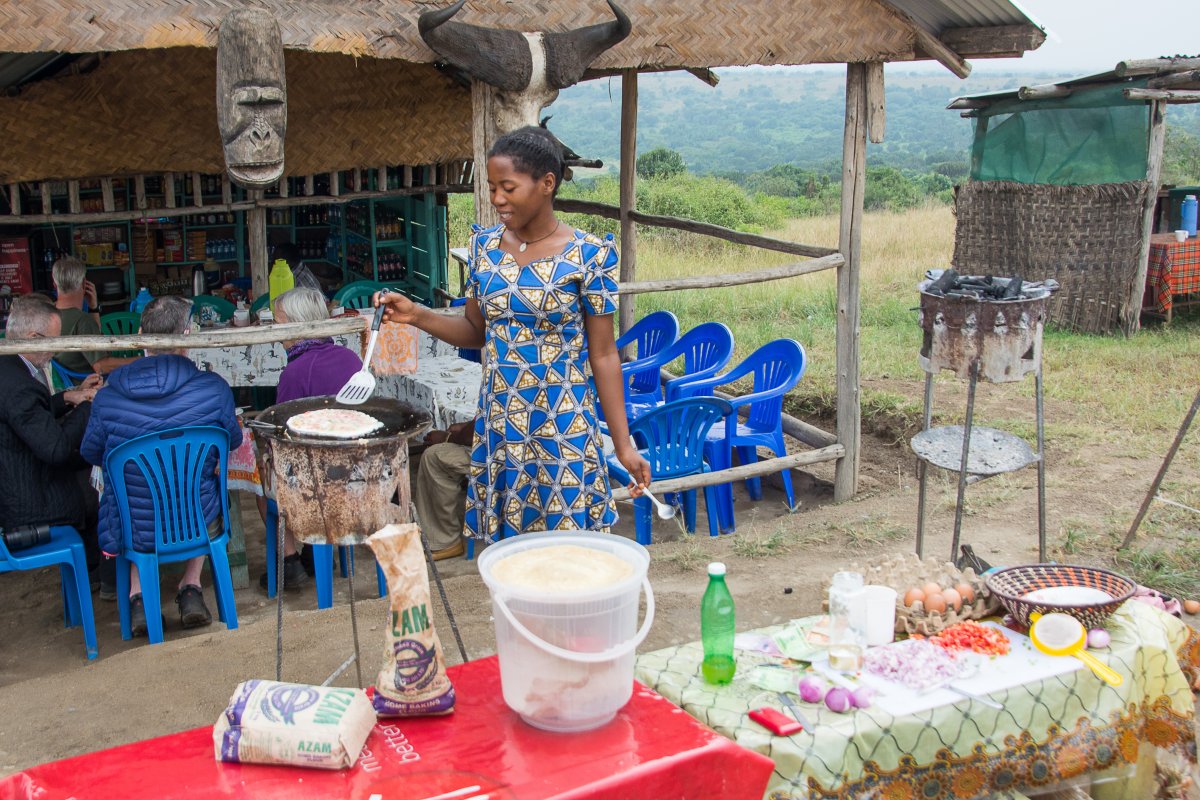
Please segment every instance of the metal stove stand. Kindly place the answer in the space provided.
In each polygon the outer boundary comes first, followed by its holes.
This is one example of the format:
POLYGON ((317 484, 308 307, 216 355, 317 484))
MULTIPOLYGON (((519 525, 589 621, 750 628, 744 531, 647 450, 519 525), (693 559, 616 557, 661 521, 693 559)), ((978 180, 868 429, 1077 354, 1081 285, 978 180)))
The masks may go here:
POLYGON ((1038 533, 1039 561, 1046 561, 1044 430, 1042 371, 1039 363, 1035 372, 1037 451, 1033 451, 1025 441, 1016 435, 995 429, 975 425, 974 410, 977 384, 980 376, 979 362, 975 361, 970 366, 965 425, 931 427, 933 396, 933 372, 926 372, 924 399, 923 431, 911 439, 911 445, 918 458, 919 489, 916 540, 916 553, 923 558, 927 481, 929 465, 958 471, 958 481, 954 525, 950 556, 952 562, 959 548, 966 487, 993 476, 1018 470, 1033 464, 1037 464, 1038 502, 1038 533))

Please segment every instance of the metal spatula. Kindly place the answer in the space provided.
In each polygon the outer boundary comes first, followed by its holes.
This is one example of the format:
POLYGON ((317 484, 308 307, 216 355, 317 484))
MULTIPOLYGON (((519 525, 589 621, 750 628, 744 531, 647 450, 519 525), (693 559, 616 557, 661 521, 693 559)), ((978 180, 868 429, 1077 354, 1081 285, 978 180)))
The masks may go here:
POLYGON ((355 373, 341 389, 336 396, 336 401, 343 404, 354 405, 364 403, 372 394, 376 385, 376 379, 370 371, 370 366, 385 308, 382 304, 375 311, 371 326, 371 331, 366 352, 361 370, 355 373))

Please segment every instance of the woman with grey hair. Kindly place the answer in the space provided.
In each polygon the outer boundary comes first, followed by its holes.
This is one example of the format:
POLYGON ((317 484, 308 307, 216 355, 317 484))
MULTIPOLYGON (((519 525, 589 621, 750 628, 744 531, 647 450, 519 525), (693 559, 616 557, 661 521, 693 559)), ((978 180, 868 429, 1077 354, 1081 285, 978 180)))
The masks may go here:
MULTIPOLYGON (((355 352, 334 342, 331 337, 285 341, 288 363, 280 375, 277 391, 277 402, 282 403, 291 400, 317 396, 336 395, 350 377, 361 369, 362 361, 355 352)), ((324 296, 317 290, 306 287, 298 287, 285 292, 276 299, 274 313, 277 322, 314 322, 327 319, 329 315, 324 296)), ((302 562, 295 540, 290 530, 285 529, 283 586, 286 590, 302 588, 304 571, 312 572, 310 558, 302 562)), ((267 576, 264 572, 260 579, 260 586, 267 588, 267 576)))

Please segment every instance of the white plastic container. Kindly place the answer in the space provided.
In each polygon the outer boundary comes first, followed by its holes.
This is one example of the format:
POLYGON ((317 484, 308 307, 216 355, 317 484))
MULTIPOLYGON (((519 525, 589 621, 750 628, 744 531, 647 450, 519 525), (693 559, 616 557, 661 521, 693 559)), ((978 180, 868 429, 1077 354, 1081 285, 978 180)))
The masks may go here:
POLYGON ((614 534, 553 532, 523 534, 487 547, 478 559, 479 572, 491 592, 502 690, 504 702, 528 724, 548 731, 573 732, 595 729, 611 720, 632 696, 635 649, 648 633, 654 617, 654 598, 647 576, 650 555, 642 545, 614 534), (609 586, 590 591, 542 591, 500 583, 491 572, 497 561, 529 549, 568 544, 609 553, 633 566, 633 575, 609 586), (643 589, 646 596, 645 620, 639 630, 637 623, 639 597, 643 589))

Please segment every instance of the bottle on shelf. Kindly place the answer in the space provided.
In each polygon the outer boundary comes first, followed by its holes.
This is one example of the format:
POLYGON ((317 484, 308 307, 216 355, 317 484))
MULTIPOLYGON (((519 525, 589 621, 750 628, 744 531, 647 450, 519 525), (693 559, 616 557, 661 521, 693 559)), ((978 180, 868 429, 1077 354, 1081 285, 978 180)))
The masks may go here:
POLYGON ((129 311, 140 314, 146 306, 154 299, 147 287, 143 285, 139 289, 138 293, 131 303, 129 311))
POLYGON ((701 603, 701 634, 704 656, 701 668, 703 679, 710 684, 727 684, 731 682, 737 669, 734 654, 735 616, 734 602, 725 581, 726 567, 723 562, 713 562, 708 565, 709 582, 701 603))

